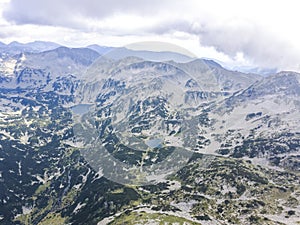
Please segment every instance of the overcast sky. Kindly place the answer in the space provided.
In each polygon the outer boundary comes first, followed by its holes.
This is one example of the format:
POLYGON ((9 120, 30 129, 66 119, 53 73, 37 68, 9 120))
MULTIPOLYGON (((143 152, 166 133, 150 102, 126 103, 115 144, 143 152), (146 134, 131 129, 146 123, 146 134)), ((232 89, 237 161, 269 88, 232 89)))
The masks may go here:
POLYGON ((244 65, 256 65, 262 67, 277 68, 281 70, 293 70, 300 71, 300 31, 299 27, 300 15, 300 5, 297 0, 272 1, 254 0, 249 1, 233 0, 184 0, 78 0, 0 0, 0 41, 7 43, 12 41, 27 42, 37 40, 50 41, 69 46, 84 46, 95 43, 100 45, 113 46, 123 46, 134 42, 145 41, 161 41, 178 45, 188 50, 199 57, 205 57, 217 59, 229 64, 244 65))

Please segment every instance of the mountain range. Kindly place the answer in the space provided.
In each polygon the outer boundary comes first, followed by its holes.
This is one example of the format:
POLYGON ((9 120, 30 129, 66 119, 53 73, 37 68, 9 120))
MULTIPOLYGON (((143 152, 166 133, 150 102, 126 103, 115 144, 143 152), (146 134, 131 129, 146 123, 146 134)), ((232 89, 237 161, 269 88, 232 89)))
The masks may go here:
POLYGON ((217 224, 299 224, 300 212, 300 126, 300 74, 292 71, 275 72, 269 75, 231 71, 212 60, 191 58, 178 53, 142 51, 93 45, 82 48, 69 48, 52 43, 36 42, 26 44, 15 43, 0 45, 0 224, 217 224))

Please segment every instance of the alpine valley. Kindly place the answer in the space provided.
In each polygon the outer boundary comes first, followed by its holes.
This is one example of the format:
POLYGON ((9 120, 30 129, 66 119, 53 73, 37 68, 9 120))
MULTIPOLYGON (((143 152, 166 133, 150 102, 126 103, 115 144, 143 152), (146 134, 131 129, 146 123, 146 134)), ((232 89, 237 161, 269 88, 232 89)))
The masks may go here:
POLYGON ((0 224, 6 225, 15 224, 54 225, 71 224, 204 224, 280 224, 295 225, 300 223, 300 73, 285 71, 262 76, 258 74, 228 70, 213 60, 191 58, 178 53, 142 51, 93 45, 82 48, 70 48, 47 42, 35 42, 26 44, 15 43, 0 45, 0 224))

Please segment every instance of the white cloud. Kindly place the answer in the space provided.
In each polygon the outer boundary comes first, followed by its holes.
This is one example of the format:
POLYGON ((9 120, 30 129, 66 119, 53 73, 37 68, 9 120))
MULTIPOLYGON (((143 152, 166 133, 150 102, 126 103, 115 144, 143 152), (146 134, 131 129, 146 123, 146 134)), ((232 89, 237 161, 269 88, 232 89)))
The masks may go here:
POLYGON ((138 1, 128 0, 103 0, 99 1, 93 0, 25 0, 1 0, 0 5, 3 10, 3 16, 0 20, 0 40, 5 41, 17 40, 22 41, 30 41, 35 39, 53 41, 63 44, 72 45, 81 45, 95 43, 106 45, 118 46, 137 41, 166 41, 180 45, 193 52, 200 57, 216 58, 230 63, 234 62, 242 64, 253 64, 265 67, 277 67, 281 69, 291 69, 300 71, 300 50, 298 22, 300 18, 297 1, 290 0, 266 1, 254 0, 250 1, 230 0, 225 1, 219 0, 192 0, 182 1, 176 0, 152 1, 142 0, 138 1))

